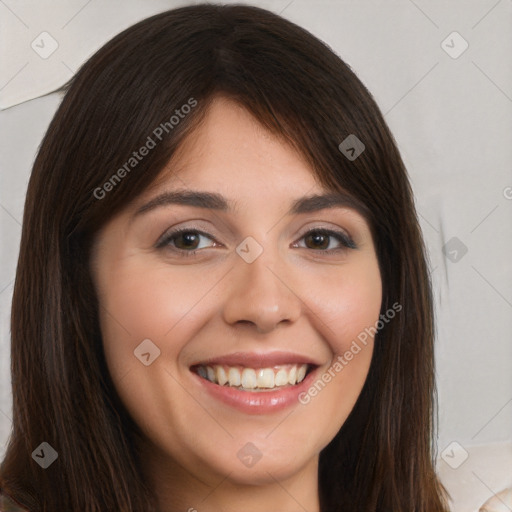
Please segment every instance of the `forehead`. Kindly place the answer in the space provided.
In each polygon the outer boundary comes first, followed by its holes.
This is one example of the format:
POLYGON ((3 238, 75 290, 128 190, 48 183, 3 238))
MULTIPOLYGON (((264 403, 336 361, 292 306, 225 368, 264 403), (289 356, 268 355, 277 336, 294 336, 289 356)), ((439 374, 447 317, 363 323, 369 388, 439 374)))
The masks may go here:
POLYGON ((258 187, 270 191, 280 187, 284 191, 303 193, 305 188, 312 193, 325 191, 313 170, 301 155, 281 137, 270 132, 257 121, 250 112, 236 102, 224 97, 218 97, 213 100, 203 120, 186 138, 174 154, 166 167, 148 191, 171 185, 182 186, 209 186, 226 189, 258 187))
POLYGON ((353 209, 368 221, 368 209, 347 192, 326 189, 320 182, 316 174, 301 154, 281 137, 270 132, 246 109, 235 101, 221 96, 213 100, 202 122, 187 136, 156 180, 137 201, 141 212, 166 204, 179 204, 221 210, 236 214, 241 212, 243 207, 253 208, 262 213, 276 207, 281 209, 287 205, 289 214, 306 213, 336 207, 353 209))

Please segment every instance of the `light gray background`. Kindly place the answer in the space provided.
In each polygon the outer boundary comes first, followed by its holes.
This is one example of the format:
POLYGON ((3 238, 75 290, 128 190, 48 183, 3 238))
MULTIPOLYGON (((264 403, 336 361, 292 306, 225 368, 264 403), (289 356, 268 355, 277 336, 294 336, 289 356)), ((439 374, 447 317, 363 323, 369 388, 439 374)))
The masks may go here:
MULTIPOLYGON (((438 339, 436 348, 439 403, 439 470, 455 501, 453 511, 473 511, 489 496, 512 484, 512 149, 512 0, 447 1, 335 1, 277 0, 257 3, 303 26, 326 42, 347 62, 374 95, 396 139, 411 177, 422 228, 429 249, 436 302, 438 339), (454 30, 470 45, 459 57, 453 58, 464 46, 454 30), (455 245, 443 254, 443 246, 455 236, 455 245), (469 457, 457 470, 452 468, 468 451, 469 457)), ((0 108, 0 154, 1 176, 0 203, 1 260, 0 271, 0 458, 10 431, 11 402, 9 364, 9 315, 27 181, 38 145, 61 99, 56 93, 41 97, 67 81, 86 58, 116 33, 148 15, 192 2, 155 1, 111 1, 23 2, 0 0, 0 108), (49 49, 50 41, 40 34, 46 30, 58 44, 57 50, 44 60, 30 46, 49 49)))

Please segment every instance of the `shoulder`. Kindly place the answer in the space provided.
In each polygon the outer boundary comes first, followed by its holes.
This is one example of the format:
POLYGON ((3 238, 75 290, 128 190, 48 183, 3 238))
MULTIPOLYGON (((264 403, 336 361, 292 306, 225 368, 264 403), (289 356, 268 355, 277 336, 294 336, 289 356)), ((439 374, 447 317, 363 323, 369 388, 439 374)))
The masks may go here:
POLYGON ((24 508, 11 498, 5 494, 0 493, 0 512, 30 512, 24 508))

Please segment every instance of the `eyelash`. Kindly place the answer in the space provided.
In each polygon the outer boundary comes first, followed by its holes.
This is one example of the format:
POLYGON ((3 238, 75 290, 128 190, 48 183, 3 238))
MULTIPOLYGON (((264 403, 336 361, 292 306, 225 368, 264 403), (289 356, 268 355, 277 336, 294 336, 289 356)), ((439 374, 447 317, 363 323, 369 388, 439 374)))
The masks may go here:
MULTIPOLYGON (((337 231, 325 228, 314 228, 303 234, 299 240, 304 239, 307 235, 316 234, 336 238, 342 246, 335 249, 318 249, 320 250, 310 249, 311 251, 327 254, 334 254, 347 249, 357 249, 357 247, 353 240, 347 235, 341 231, 337 231)), ((163 236, 156 246, 158 249, 171 248, 172 251, 177 252, 186 257, 197 255, 195 254, 203 249, 185 250, 170 246, 170 242, 182 233, 191 233, 200 235, 206 237, 215 242, 217 241, 212 236, 205 232, 194 228, 179 228, 163 236)), ((307 247, 301 247, 307 249, 307 247)))

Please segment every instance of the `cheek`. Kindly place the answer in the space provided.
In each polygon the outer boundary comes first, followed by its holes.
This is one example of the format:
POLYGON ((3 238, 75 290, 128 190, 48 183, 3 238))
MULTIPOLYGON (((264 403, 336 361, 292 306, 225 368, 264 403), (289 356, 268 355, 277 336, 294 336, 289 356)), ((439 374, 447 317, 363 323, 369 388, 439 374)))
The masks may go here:
POLYGON ((320 373, 301 400, 302 405, 322 412, 328 430, 327 437, 335 435, 350 413, 359 396, 367 377, 373 352, 373 340, 382 302, 382 285, 377 260, 373 257, 341 270, 317 281, 313 291, 310 287, 308 299, 311 308, 316 314, 316 327, 329 345, 333 356, 329 364, 320 373))
POLYGON ((310 287, 308 301, 316 315, 318 319, 318 329, 323 335, 330 346, 333 353, 341 354, 350 348, 352 341, 357 339, 362 333, 366 333, 370 327, 374 327, 379 318, 382 299, 382 287, 380 274, 376 257, 362 259, 355 265, 342 269, 338 272, 332 272, 321 279, 315 287, 310 287))
POLYGON ((199 276, 192 266, 183 268, 173 272, 164 264, 147 265, 140 257, 132 260, 123 262, 100 277, 102 284, 99 295, 100 305, 100 321, 105 353, 111 372, 115 375, 123 374, 138 361, 134 357, 134 351, 143 340, 150 339, 158 348, 168 361, 176 361, 182 348, 205 321, 205 313, 201 304, 208 294, 222 278, 220 271, 204 272, 199 276))
POLYGON ((150 439, 157 439, 161 434, 161 425, 180 424, 187 415, 188 402, 183 395, 183 387, 177 382, 181 379, 180 356, 187 343, 204 322, 204 312, 201 308, 201 300, 219 279, 215 274, 201 275, 201 280, 191 269, 182 269, 173 272, 170 268, 159 263, 149 265, 142 257, 122 261, 100 276, 101 286, 99 291, 101 327, 105 357, 109 371, 120 398, 130 415, 150 439), (135 354, 149 353, 150 363, 147 367, 135 354), (138 350, 143 341, 144 350, 138 350), (179 411, 180 415, 174 415, 173 411, 179 411))

